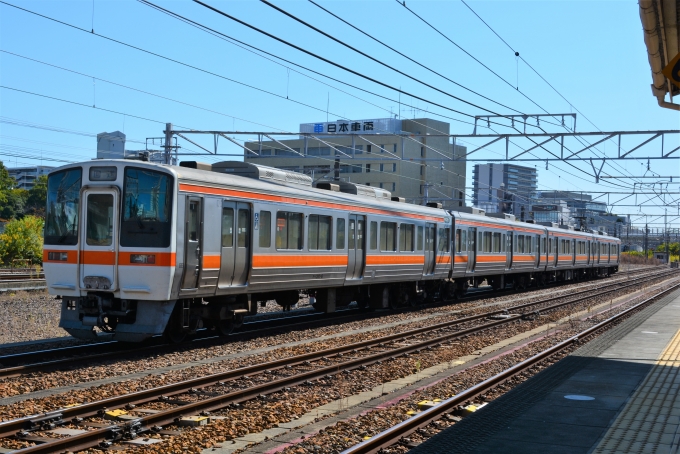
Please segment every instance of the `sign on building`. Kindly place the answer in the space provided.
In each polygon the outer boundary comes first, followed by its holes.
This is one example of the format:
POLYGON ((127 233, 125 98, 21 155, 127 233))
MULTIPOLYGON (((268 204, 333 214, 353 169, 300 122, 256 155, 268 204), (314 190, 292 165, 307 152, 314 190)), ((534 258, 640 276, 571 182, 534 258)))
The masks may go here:
POLYGON ((382 119, 357 120, 351 121, 339 120, 334 122, 306 123, 300 125, 300 132, 311 134, 356 134, 360 135, 377 134, 401 134, 402 121, 397 119, 390 118, 382 119))

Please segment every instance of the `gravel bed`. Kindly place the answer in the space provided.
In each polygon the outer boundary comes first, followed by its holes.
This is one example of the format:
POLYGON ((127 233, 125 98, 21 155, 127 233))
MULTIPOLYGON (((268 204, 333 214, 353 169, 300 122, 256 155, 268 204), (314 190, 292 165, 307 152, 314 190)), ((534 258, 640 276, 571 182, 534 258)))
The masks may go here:
MULTIPOLYGON (((432 351, 425 351, 407 358, 400 358, 345 375, 316 382, 311 386, 298 387, 292 392, 277 393, 266 398, 247 402, 237 408, 217 414, 228 418, 197 430, 193 430, 172 438, 168 442, 144 448, 144 452, 176 452, 183 451, 196 452, 202 448, 209 447, 228 439, 263 430, 294 419, 319 405, 372 388, 387 381, 414 373, 418 370, 471 354, 485 346, 551 321, 555 321, 570 314, 576 308, 564 308, 549 313, 537 320, 514 323, 469 336, 463 341, 455 342, 432 351)), ((158 385, 168 377, 158 376, 137 383, 125 382, 69 394, 66 399, 62 396, 44 399, 40 402, 29 401, 0 409, 0 414, 18 416, 28 407, 28 414, 55 409, 66 404, 107 397, 113 395, 158 385)), ((205 392, 221 392, 250 386, 254 383, 272 378, 264 375, 228 383, 223 387, 202 389, 205 392)), ((309 451, 299 445, 292 452, 337 452, 338 443, 317 448, 318 443, 312 443, 309 451), (328 446, 334 447, 327 451, 328 446)), ((375 427, 382 427, 376 417, 370 425, 363 423, 355 425, 365 431, 375 427)), ((348 447, 357 441, 351 433, 344 437, 348 447)), ((602 303, 604 299, 600 296, 599 301, 579 304, 580 309, 587 304, 602 303)), ((163 408, 164 403, 156 403, 144 408, 163 408)), ((395 418, 385 418, 387 426, 394 424, 395 418)), ((288 371, 274 372, 280 376, 292 373, 288 371)), ((462 386, 469 387, 474 382, 464 381, 462 386)), ((574 326, 571 330, 580 331, 584 327, 574 326)), ((128 448, 129 452, 138 452, 138 448, 128 448)), ((415 402, 424 399, 420 396, 415 402)), ((513 356, 509 361, 516 361, 513 356)))
MULTIPOLYGON (((82 383, 139 372, 142 361, 146 370, 177 365, 195 361, 238 353, 268 346, 274 346, 292 342, 310 340, 309 344, 279 350, 230 361, 221 361, 206 365, 196 366, 162 375, 163 381, 159 383, 151 378, 145 382, 155 382, 157 386, 195 376, 218 372, 291 355, 320 350, 340 345, 371 339, 395 332, 427 326, 433 323, 432 319, 409 322, 411 318, 426 315, 437 315, 437 322, 443 322, 488 310, 488 306, 496 306, 500 309, 522 302, 536 301, 546 296, 570 295, 574 290, 572 286, 555 289, 544 289, 522 294, 520 298, 515 295, 458 303, 412 312, 394 313, 376 320, 367 320, 260 338, 199 348, 189 345, 175 352, 161 355, 153 355, 128 360, 106 361, 99 364, 72 370, 33 373, 25 376, 0 380, 0 397, 6 397, 33 392, 56 387, 82 383), (401 326, 346 336, 320 342, 311 342, 314 338, 351 331, 380 323, 392 323, 402 322, 401 326)), ((580 283, 579 289, 596 287, 614 280, 580 283)), ((0 419, 5 417, 0 410, 0 419)), ((30 409, 27 414, 33 414, 30 409)))
MULTIPOLYGON (((189 345, 183 350, 172 353, 128 360, 108 361, 101 364, 78 369, 43 373, 35 373, 21 377, 0 380, 0 396, 7 397, 62 386, 70 385, 139 372, 141 360, 147 370, 237 353, 263 347, 297 341, 314 339, 320 336, 342 332, 350 332, 361 327, 374 325, 376 320, 366 320, 334 326, 319 328, 302 332, 288 333, 264 339, 256 339, 202 348, 196 348, 189 345)), ((162 375, 163 382, 148 379, 144 382, 155 381, 155 386, 210 373, 214 373, 304 352, 316 351, 334 346, 371 339, 392 333, 396 330, 402 331, 432 324, 432 320, 423 320, 408 323, 409 318, 422 314, 436 314, 438 322, 453 320, 465 315, 482 312, 490 305, 495 305, 501 308, 517 304, 518 299, 513 299, 509 302, 507 297, 485 299, 481 307, 479 301, 473 301, 414 312, 397 313, 381 318, 379 323, 404 322, 401 326, 348 336, 279 350, 236 360, 215 362, 209 365, 194 366, 162 375), (445 313, 446 309, 460 311, 456 313, 445 313)), ((568 296, 574 290, 566 287, 559 289, 549 289, 523 294, 522 302, 537 300, 549 293, 553 296, 560 295, 568 296)), ((580 286, 585 288, 601 285, 600 281, 580 286)), ((27 414, 33 414, 28 405, 27 414)), ((0 418, 4 417, 0 410, 0 418)))
POLYGON ((15 293, 0 293, 0 313, 4 314, 0 319, 0 345, 10 343, 30 341, 34 340, 69 336, 66 332, 58 326, 60 314, 61 304, 45 291, 39 292, 31 292, 19 291, 15 293))

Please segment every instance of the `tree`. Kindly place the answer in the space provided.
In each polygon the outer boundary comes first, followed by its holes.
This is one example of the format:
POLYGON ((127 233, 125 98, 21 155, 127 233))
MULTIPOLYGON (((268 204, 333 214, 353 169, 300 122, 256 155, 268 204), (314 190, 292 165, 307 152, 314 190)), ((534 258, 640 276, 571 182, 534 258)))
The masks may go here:
POLYGON ((44 220, 47 194, 47 175, 40 175, 36 180, 33 188, 29 190, 26 202, 25 213, 40 217, 44 220))
POLYGON ((15 260, 19 259, 28 260, 34 264, 42 264, 42 255, 43 241, 42 234, 44 222, 41 218, 29 215, 19 219, 14 219, 6 224, 4 233, 0 234, 0 261, 6 265, 10 265, 15 260))
POLYGON ((0 162, 0 218, 5 219, 11 219, 22 216, 24 210, 25 202, 28 196, 28 192, 22 189, 16 189, 16 181, 9 174, 1 160, 0 162))

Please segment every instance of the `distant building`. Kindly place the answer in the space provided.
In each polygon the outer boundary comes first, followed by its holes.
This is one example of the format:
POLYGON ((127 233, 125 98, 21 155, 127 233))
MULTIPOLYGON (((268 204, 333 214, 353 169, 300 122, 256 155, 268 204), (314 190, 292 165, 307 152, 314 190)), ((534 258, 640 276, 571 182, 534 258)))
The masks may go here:
POLYGON ((604 230, 610 235, 619 237, 627 230, 628 218, 609 213, 606 203, 592 200, 592 195, 570 191, 541 191, 537 193, 536 199, 532 207, 533 219, 538 223, 545 223, 556 222, 562 224, 570 224, 588 230, 604 230))
POLYGON ((16 180, 18 189, 22 189, 29 190, 33 188, 38 177, 46 174, 55 167, 51 166, 40 166, 30 166, 10 168, 7 169, 10 176, 16 180))
POLYGON ((97 159, 125 159, 125 147, 126 135, 118 130, 110 133, 104 132, 97 135, 97 159))
POLYGON ((533 199, 537 191, 537 172, 535 168, 519 166, 519 165, 494 163, 495 164, 476 164, 473 169, 473 206, 484 209, 488 213, 506 213, 513 214, 519 219, 529 219, 528 214, 531 208, 533 199))
POLYGON ((465 206, 465 186, 466 182, 465 147, 451 144, 448 136, 431 136, 427 134, 449 134, 450 124, 427 118, 408 120, 384 118, 369 120, 341 121, 300 124, 300 133, 324 133, 323 142, 307 136, 288 140, 253 142, 245 142, 244 147, 253 152, 246 152, 243 161, 311 175, 314 181, 328 181, 334 178, 334 163, 336 154, 340 155, 339 180, 381 188, 390 192, 392 197, 403 197, 409 203, 440 202, 446 209, 465 206), (328 132, 342 134, 337 136, 327 136, 328 132), (337 154, 334 147, 346 155, 337 154), (405 133, 412 137, 404 137, 405 133))

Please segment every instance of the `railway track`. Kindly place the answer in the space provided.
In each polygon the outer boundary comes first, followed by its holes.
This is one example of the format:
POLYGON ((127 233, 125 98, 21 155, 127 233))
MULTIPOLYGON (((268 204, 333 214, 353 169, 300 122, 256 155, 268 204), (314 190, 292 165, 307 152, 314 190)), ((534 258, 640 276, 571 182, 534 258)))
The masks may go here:
MULTIPOLYGON (((206 338, 200 338, 189 344, 177 345, 163 343, 162 338, 155 338, 149 345, 142 347, 112 341, 50 349, 0 356, 0 379, 12 378, 31 373, 77 367, 100 361, 108 361, 120 358, 130 359, 130 353, 133 352, 135 357, 141 357, 148 354, 163 354, 177 352, 187 348, 209 347, 224 342, 208 330, 201 333, 206 338)), ((332 323, 337 324, 379 317, 383 314, 349 309, 339 311, 334 314, 310 313, 303 315, 287 315, 246 322, 240 331, 230 336, 230 341, 236 341, 247 338, 255 333, 259 335, 270 335, 298 327, 307 329, 332 323)), ((470 301, 492 295, 496 297, 513 294, 513 291, 496 292, 480 291, 459 301, 470 301)), ((643 272, 641 277, 635 278, 637 282, 647 277, 656 275, 656 272, 643 272)), ((615 282, 606 284, 598 289, 608 288, 619 284, 615 282)), ((587 289, 573 295, 585 294, 593 289, 587 289)))
POLYGON ((662 291, 627 309, 529 358, 445 400, 378 434, 363 442, 341 452, 341 454, 372 454, 399 443, 402 439, 419 430, 424 428, 455 410, 460 405, 470 401, 538 364, 584 340, 607 329, 614 324, 652 303, 660 297, 680 288, 680 282, 672 287, 662 291))
MULTIPOLYGON (((340 374, 357 369, 362 370, 372 365, 432 349, 446 343, 497 327, 518 322, 528 316, 533 316, 537 308, 543 313, 577 304, 583 304, 592 299, 626 289, 640 287, 639 281, 607 286, 615 289, 583 291, 588 294, 553 297, 508 308, 491 311, 383 337, 273 361, 93 402, 86 403, 45 414, 0 423, 0 437, 17 437, 25 442, 40 443, 18 451, 28 453, 74 451, 96 446, 109 447, 120 441, 133 439, 142 434, 165 433, 176 435, 176 431, 168 431, 162 427, 175 423, 184 417, 199 416, 295 386, 308 384, 321 379, 331 382, 340 374), (84 432, 56 440, 45 435, 57 426, 67 426, 84 432), (126 420, 105 421, 101 419, 110 409, 119 410, 126 420), (145 409, 140 406, 155 402, 164 404, 165 408, 158 410, 145 409), (482 320, 500 315, 498 320, 482 320), (99 418, 95 423, 87 418, 99 418), (481 324, 469 325, 482 319, 481 324)), ((677 274, 670 272, 657 275, 658 279, 677 274)), ((650 279, 646 276, 638 279, 650 279)))
POLYGON ((0 281, 10 281, 33 280, 44 280, 45 277, 43 272, 29 272, 23 271, 25 272, 8 273, 4 272, 0 272, 0 281))

